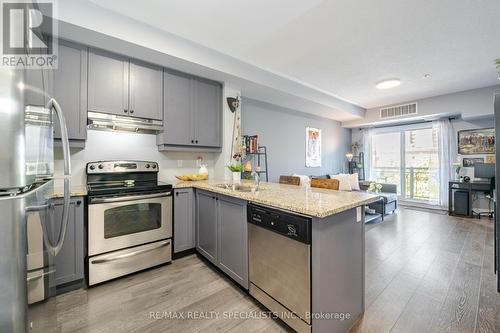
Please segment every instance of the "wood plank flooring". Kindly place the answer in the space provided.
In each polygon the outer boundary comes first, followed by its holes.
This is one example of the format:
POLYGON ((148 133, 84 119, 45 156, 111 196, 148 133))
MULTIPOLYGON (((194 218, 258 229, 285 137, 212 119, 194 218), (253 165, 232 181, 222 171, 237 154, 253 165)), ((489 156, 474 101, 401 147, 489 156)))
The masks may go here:
MULTIPOLYGON (((367 228, 366 234, 366 310, 362 319, 352 328, 350 332, 500 332, 500 295, 495 292, 496 277, 493 273, 493 225, 485 219, 481 220, 462 219, 425 211, 400 208, 398 213, 388 217, 384 222, 367 228)), ((257 317, 264 309, 222 275, 196 256, 192 255, 175 261, 171 264, 113 281, 85 290, 79 290, 58 296, 56 300, 59 311, 59 329, 63 332, 284 332, 291 331, 279 321, 257 317), (196 311, 201 311, 205 318, 187 318, 196 311), (167 318, 174 312, 186 318, 167 318)))

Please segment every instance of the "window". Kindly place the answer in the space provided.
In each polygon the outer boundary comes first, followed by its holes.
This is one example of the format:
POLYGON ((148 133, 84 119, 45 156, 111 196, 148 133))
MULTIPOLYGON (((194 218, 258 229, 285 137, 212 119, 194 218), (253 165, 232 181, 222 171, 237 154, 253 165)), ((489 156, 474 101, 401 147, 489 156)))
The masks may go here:
POLYGON ((438 134, 436 130, 431 127, 409 127, 389 130, 385 129, 373 135, 371 142, 371 174, 373 179, 380 183, 396 184, 398 189, 398 195, 405 199, 437 203, 439 199, 439 183, 438 134))

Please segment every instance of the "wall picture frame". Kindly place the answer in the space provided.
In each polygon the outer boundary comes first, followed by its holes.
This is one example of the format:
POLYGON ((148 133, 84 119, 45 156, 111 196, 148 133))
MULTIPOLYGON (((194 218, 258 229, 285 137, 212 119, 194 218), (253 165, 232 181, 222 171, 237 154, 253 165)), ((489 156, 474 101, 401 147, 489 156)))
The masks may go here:
POLYGON ((482 129, 478 129, 464 130, 458 131, 457 135, 458 143, 458 154, 463 155, 486 154, 495 154, 495 133, 494 128, 486 128, 482 129))
POLYGON ((311 168, 316 167, 321 167, 321 129, 310 127, 306 127, 306 166, 311 168))

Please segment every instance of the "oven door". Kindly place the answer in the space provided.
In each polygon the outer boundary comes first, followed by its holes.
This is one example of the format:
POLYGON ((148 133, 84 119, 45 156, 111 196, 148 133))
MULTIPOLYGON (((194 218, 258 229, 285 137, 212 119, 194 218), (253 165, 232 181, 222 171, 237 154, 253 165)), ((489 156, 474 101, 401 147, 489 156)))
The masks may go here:
POLYGON ((91 198, 89 205, 89 221, 88 225, 89 235, 89 254, 90 256, 121 249, 143 244, 172 237, 172 199, 170 191, 169 193, 162 193, 106 198, 91 198))

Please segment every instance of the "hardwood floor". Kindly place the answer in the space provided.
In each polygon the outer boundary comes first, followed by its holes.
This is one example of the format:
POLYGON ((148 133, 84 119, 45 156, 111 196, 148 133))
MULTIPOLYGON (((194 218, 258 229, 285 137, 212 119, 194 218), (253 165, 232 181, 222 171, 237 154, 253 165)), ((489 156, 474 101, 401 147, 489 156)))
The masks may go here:
POLYGON ((493 228, 491 222, 485 219, 481 220, 463 219, 421 210, 406 209, 402 208, 394 215, 386 218, 385 222, 369 229, 366 233, 366 307, 364 317, 350 330, 353 332, 500 332, 500 295, 496 293, 496 279, 493 269, 493 228))
MULTIPOLYGON (((366 310, 362 319, 352 328, 352 332, 500 332, 500 295, 496 293, 496 278, 493 272, 493 231, 491 223, 485 219, 481 220, 462 219, 425 211, 400 208, 397 214, 387 217, 384 222, 366 229, 366 310)), ((270 318, 254 318, 263 309, 245 293, 195 255, 174 261, 169 265, 139 273, 85 290, 75 291, 56 297, 61 332, 260 332, 281 332, 290 331, 285 325, 270 318), (187 318, 196 311, 201 311, 205 318, 187 318), (185 318, 167 318, 169 313, 183 314, 185 318), (244 319, 240 316, 250 313, 253 317, 244 319)))

